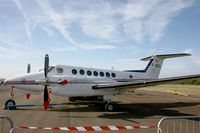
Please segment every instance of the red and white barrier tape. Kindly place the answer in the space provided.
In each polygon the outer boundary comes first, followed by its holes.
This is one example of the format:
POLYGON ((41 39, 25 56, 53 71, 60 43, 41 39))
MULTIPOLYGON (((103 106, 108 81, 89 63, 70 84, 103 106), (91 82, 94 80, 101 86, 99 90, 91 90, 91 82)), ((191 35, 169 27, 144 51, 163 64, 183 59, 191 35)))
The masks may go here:
POLYGON ((27 129, 34 129, 38 130, 36 129, 47 130, 62 131, 111 131, 124 130, 139 129, 155 128, 159 128, 156 126, 117 126, 112 125, 108 126, 92 126, 76 127, 37 127, 23 126, 19 126, 16 128, 27 129))

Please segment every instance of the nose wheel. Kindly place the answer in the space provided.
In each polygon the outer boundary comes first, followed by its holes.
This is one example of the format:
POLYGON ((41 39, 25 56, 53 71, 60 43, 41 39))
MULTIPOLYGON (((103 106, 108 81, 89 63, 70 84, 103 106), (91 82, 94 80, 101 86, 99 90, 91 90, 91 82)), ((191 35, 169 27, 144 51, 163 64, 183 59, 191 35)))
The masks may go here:
POLYGON ((15 101, 12 99, 8 99, 10 100, 7 100, 5 104, 5 108, 3 109, 8 110, 15 110, 16 109, 15 105, 16 105, 15 101))

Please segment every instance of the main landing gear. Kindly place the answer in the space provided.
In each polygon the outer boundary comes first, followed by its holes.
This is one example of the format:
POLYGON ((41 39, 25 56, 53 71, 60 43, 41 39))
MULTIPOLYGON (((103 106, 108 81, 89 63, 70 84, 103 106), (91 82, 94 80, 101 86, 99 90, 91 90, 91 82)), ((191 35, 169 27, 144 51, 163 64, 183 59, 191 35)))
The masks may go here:
POLYGON ((107 111, 111 112, 115 110, 115 104, 110 101, 108 101, 105 105, 105 111, 107 111))
POLYGON ((16 104, 14 100, 12 99, 10 99, 6 101, 5 104, 5 108, 3 109, 8 110, 15 110, 16 108, 15 104, 16 106, 16 104))

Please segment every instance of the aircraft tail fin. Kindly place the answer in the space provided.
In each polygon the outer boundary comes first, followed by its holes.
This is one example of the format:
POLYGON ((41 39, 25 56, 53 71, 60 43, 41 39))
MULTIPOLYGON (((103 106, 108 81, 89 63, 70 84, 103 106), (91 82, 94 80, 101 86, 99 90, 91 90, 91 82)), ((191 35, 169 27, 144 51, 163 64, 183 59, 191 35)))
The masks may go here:
POLYGON ((157 79, 159 77, 160 71, 161 70, 164 59, 173 58, 187 56, 191 56, 191 54, 185 53, 180 53, 178 54, 171 54, 155 55, 151 56, 141 59, 143 61, 149 61, 148 65, 146 66, 145 71, 148 77, 149 76, 150 78, 157 79))

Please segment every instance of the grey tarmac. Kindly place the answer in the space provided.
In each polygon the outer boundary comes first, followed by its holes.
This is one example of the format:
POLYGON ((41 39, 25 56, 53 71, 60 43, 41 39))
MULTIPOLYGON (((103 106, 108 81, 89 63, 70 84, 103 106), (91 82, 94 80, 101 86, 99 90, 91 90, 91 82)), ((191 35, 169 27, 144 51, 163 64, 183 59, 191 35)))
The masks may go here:
MULTIPOLYGON (((108 112, 104 111, 104 105, 91 102, 80 102, 70 103, 67 97, 52 96, 52 103, 64 103, 64 105, 57 107, 50 108, 46 111, 41 107, 21 107, 16 110, 3 110, 5 101, 8 99, 9 90, 1 89, 0 94, 0 100, 1 110, 0 114, 11 117, 13 121, 16 126, 23 125, 35 126, 48 127, 63 127, 86 126, 115 125, 129 125, 133 126, 142 125, 156 125, 161 118, 167 116, 176 116, 195 115, 199 115, 200 111, 200 86, 187 86, 163 85, 165 86, 152 87, 139 89, 134 92, 130 91, 120 95, 116 96, 114 100, 117 104, 116 111, 114 112, 108 112), (187 93, 188 96, 170 93, 171 92, 167 91, 171 89, 182 93, 187 93)), ((28 101, 24 95, 16 92, 14 98, 17 104, 42 104, 42 95, 32 95, 28 101)), ((112 131, 105 131, 108 133, 112 132, 137 133, 155 133, 157 129, 136 129, 132 130, 112 131)), ((16 129, 15 133, 47 133, 58 132, 63 133, 67 131, 28 130, 26 129, 16 129)), ((1 120, 0 124, 2 124, 1 120)))

